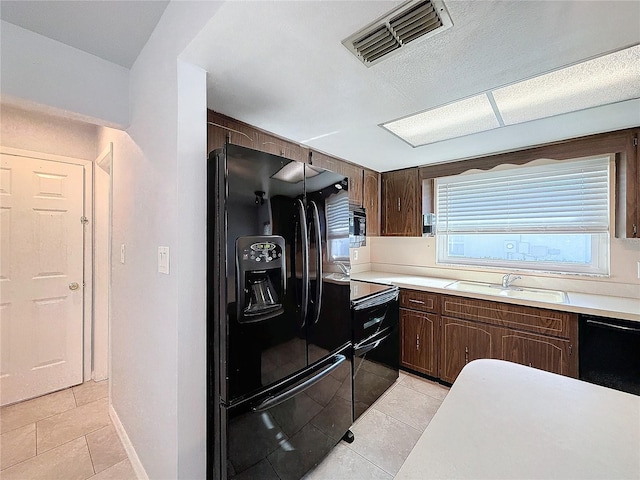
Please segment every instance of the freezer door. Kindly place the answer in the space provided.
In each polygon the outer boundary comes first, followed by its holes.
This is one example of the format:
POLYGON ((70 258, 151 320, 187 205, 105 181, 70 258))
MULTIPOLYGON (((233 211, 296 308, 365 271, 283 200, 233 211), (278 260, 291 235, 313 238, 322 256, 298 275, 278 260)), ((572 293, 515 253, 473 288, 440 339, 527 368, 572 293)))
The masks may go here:
POLYGON ((348 345, 338 353, 310 367, 282 385, 223 410, 223 414, 227 416, 227 433, 224 445, 227 450, 226 477, 298 479, 320 462, 339 441, 352 424, 351 355, 352 346, 348 345))
MULTIPOLYGON (((221 397, 227 404, 246 397, 306 367, 307 363, 305 322, 309 288, 308 275, 308 248, 304 202, 304 164, 280 157, 233 145, 226 145, 217 170, 223 178, 222 194, 218 194, 218 214, 224 218, 215 237, 220 239, 222 252, 216 270, 225 287, 221 303, 223 307, 216 321, 220 327, 220 365, 221 397)), ((211 295, 222 295, 216 291, 211 295)))

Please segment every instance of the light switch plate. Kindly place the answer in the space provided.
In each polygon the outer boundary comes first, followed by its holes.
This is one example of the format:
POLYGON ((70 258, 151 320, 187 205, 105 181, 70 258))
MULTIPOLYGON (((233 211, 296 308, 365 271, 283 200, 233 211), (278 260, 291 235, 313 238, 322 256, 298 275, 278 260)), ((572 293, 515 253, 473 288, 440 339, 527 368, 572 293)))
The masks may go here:
POLYGON ((125 264, 126 256, 126 249, 125 244, 121 244, 120 249, 120 262, 121 264, 125 264))
POLYGON ((158 246, 158 272, 169 275, 170 271, 170 252, 168 247, 158 246))

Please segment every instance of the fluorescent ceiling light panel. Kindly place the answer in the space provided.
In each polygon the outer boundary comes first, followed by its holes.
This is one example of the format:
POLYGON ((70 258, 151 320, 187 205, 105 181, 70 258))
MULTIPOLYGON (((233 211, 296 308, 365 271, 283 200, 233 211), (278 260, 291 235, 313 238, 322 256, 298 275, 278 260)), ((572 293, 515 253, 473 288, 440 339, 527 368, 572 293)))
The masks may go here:
POLYGON ((297 183, 303 180, 303 178, 310 178, 319 174, 320 172, 313 168, 307 165, 305 169, 305 164, 293 161, 284 166, 274 174, 271 178, 283 181, 289 183, 297 183))
POLYGON ((492 91, 497 108, 505 124, 510 125, 636 98, 640 98, 640 46, 635 46, 630 48, 580 63, 575 65, 492 91))
POLYGON ((500 126, 492 107, 486 95, 482 94, 398 120, 383 124, 382 126, 415 147, 448 139, 493 129, 500 126))

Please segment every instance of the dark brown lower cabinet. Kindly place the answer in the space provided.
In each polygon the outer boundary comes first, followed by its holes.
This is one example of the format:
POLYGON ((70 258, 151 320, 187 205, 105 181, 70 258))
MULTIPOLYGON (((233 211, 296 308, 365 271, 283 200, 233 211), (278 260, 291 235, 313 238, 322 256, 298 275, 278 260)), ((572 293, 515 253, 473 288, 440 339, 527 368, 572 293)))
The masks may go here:
POLYGON ((401 342, 401 366, 453 383, 466 364, 475 359, 488 358, 504 360, 571 377, 578 378, 578 343, 577 314, 559 311, 470 298, 403 289, 400 296, 401 342))
POLYGON ((541 335, 528 333, 474 322, 470 322, 442 316, 441 364, 440 378, 445 381, 453 383, 464 366, 472 360, 482 358, 500 359, 567 376, 577 377, 577 358, 574 354, 572 342, 568 339, 555 338, 541 335))
POLYGON ((500 353, 498 358, 558 374, 570 376, 577 376, 577 372, 572 372, 572 346, 570 340, 553 338, 502 329, 496 329, 495 335, 498 340, 498 349, 500 353))
POLYGON ((404 309, 400 309, 401 335, 401 364, 405 367, 434 377, 438 377, 438 358, 439 322, 440 316, 434 314, 415 311, 404 309))
POLYGON ((491 327, 475 323, 442 316, 442 324, 441 331, 442 338, 440 351, 441 355, 441 361, 440 378, 447 382, 453 383, 464 366, 472 360, 483 358, 494 358, 494 342, 491 327))

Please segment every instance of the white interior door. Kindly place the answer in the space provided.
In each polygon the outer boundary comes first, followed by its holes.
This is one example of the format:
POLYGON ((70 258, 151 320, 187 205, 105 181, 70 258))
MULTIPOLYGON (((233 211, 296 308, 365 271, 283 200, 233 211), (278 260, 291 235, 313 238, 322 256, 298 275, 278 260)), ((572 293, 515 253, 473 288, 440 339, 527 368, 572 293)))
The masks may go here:
POLYGON ((0 404, 5 405, 81 383, 83 379, 83 249, 84 227, 81 221, 84 210, 84 167, 79 165, 1 154, 0 199, 0 404))

